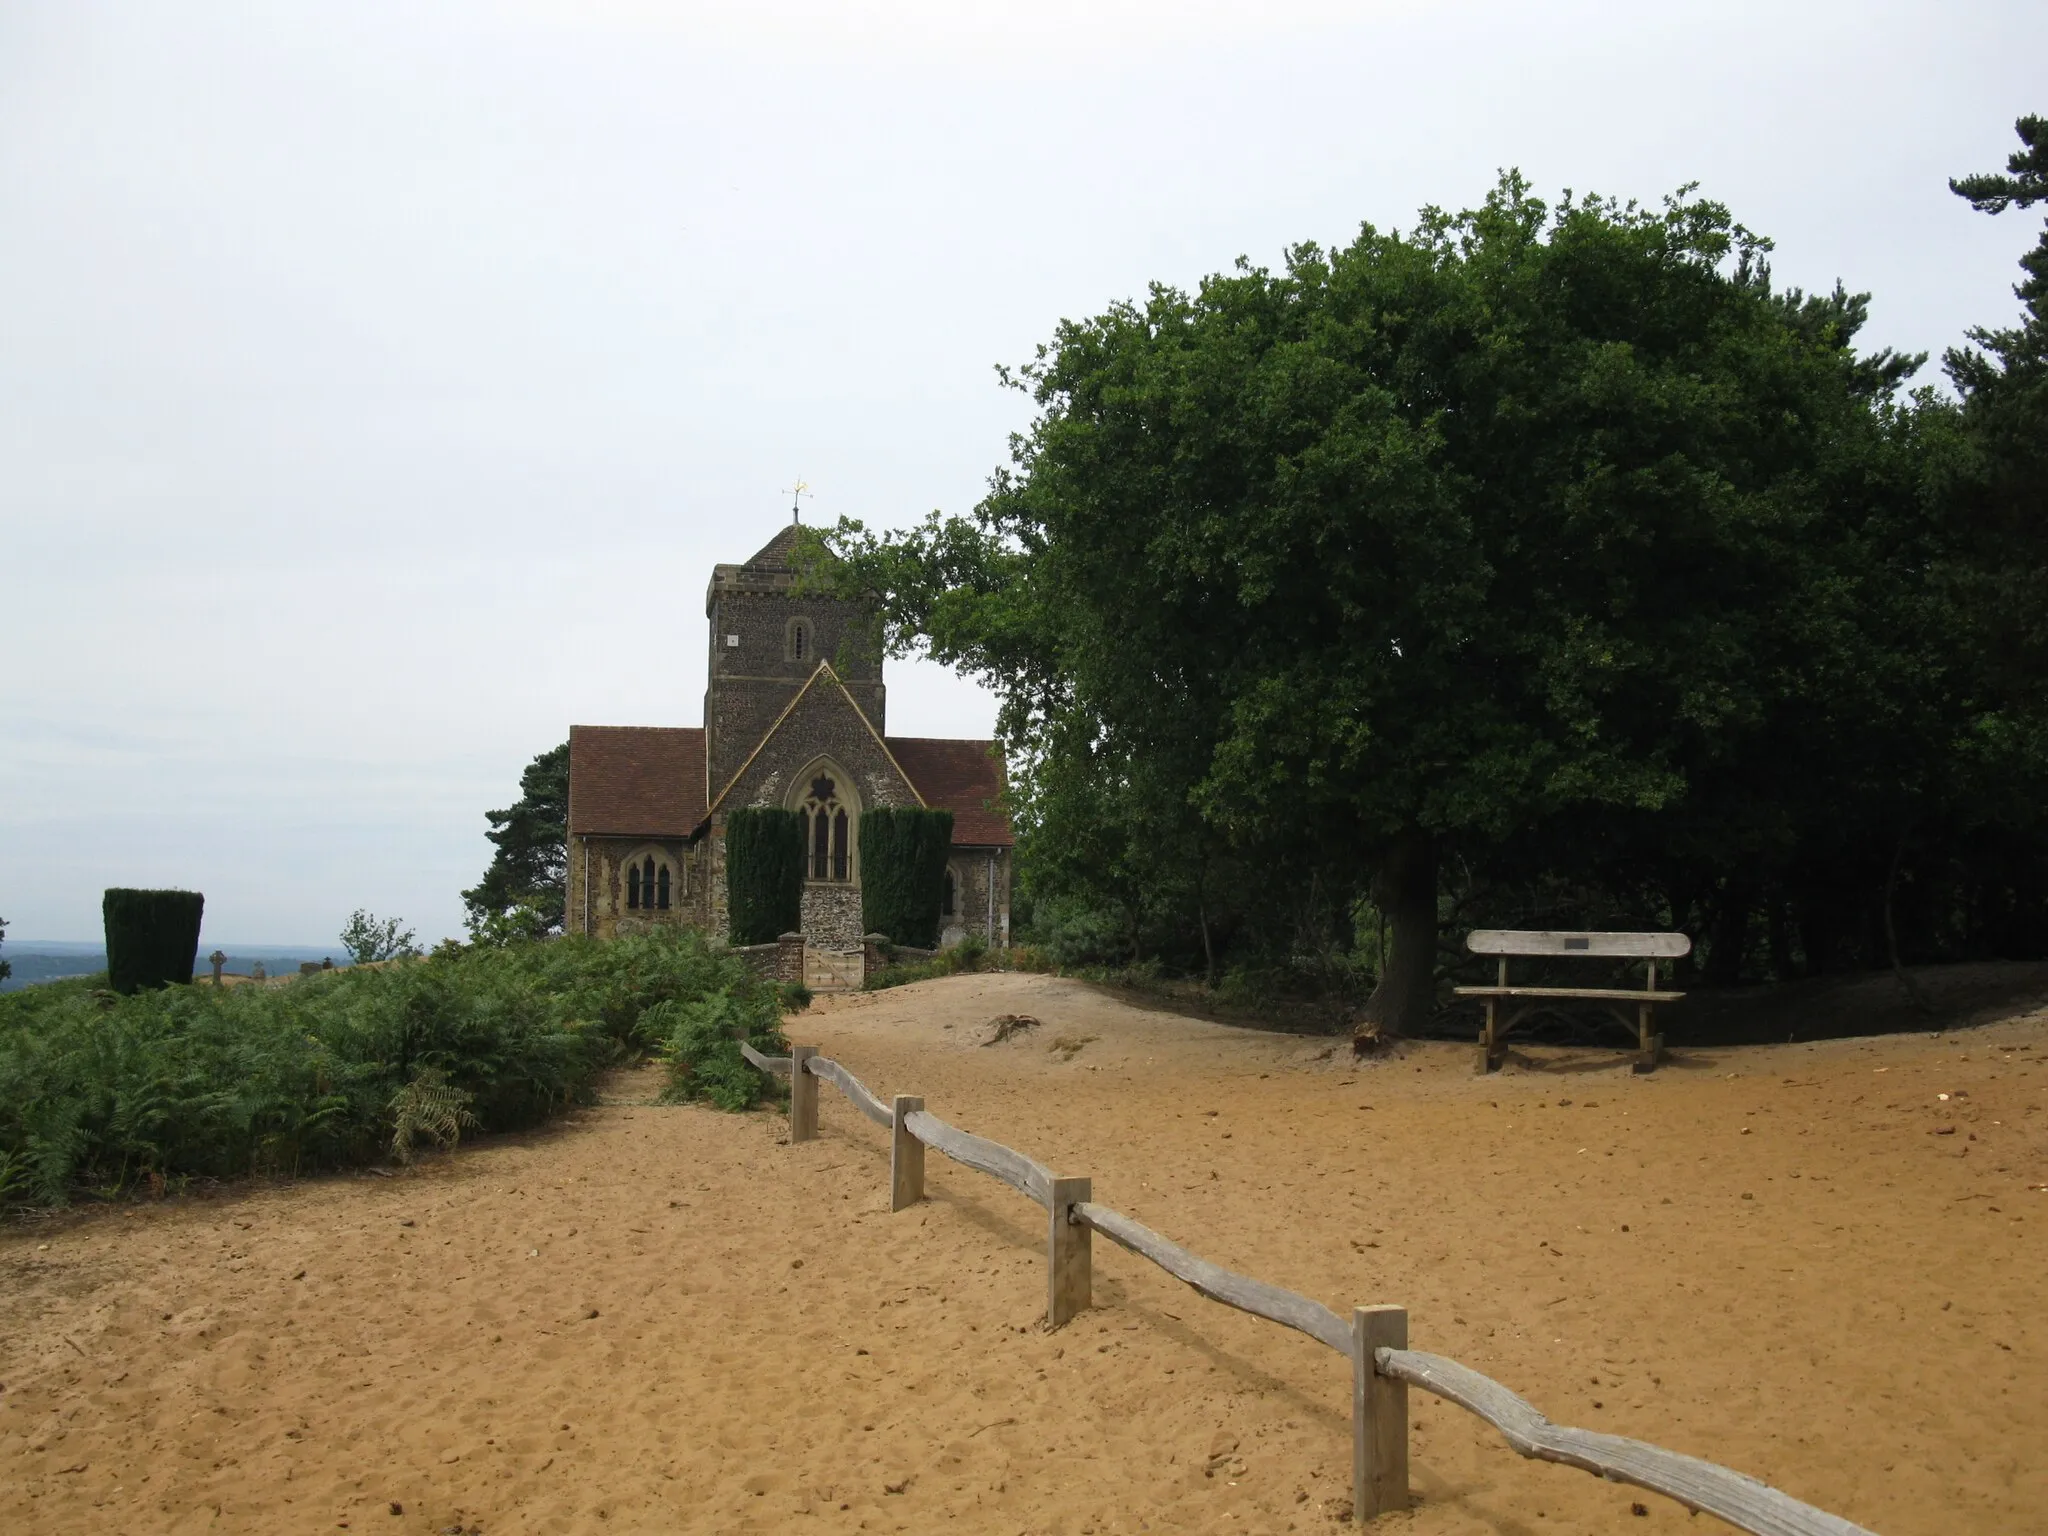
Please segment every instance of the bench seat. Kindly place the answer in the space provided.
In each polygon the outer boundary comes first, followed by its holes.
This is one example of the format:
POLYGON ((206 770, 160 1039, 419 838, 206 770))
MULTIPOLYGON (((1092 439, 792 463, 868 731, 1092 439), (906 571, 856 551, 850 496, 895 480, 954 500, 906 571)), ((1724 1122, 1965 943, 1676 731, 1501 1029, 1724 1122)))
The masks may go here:
POLYGON ((1549 1000, 1573 1000, 1597 1003, 1624 1018, 1632 1010, 1639 1045, 1634 1070, 1640 1073, 1653 1070, 1662 1054, 1662 1038, 1654 1029, 1655 1007, 1683 1000, 1684 992, 1658 988, 1659 961, 1676 960, 1691 952, 1690 938, 1683 933, 1653 933, 1475 930, 1466 939, 1469 952, 1498 957, 1497 985, 1454 987, 1457 996, 1484 1000, 1484 1021, 1480 1036, 1477 1069, 1481 1074, 1499 1069, 1504 1059, 1502 1040, 1518 1019, 1546 1011, 1542 1005, 1549 1000), (1509 985, 1509 957, 1639 959, 1647 962, 1646 985, 1641 989, 1509 985))
POLYGON ((1461 996, 1577 998, 1642 1002, 1677 1002, 1687 995, 1682 992, 1635 989, 1611 989, 1513 986, 1461 987, 1454 988, 1455 993, 1461 996))

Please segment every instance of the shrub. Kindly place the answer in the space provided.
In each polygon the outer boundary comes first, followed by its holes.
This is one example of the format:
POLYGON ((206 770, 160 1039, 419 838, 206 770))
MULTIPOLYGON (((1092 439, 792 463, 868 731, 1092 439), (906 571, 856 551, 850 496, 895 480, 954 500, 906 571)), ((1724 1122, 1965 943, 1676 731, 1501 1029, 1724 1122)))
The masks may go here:
MULTIPOLYGON (((186 1178, 306 1172, 407 1155, 421 1137, 448 1145, 472 1127, 487 1132, 532 1125, 589 1096, 598 1072, 668 1045, 676 1010, 718 995, 747 1018, 778 1015, 776 992, 733 956, 689 931, 666 929, 607 942, 578 935, 549 942, 445 949, 405 967, 334 970, 273 987, 155 989, 125 998, 86 983, 59 982, 0 996, 0 1204, 64 1205, 81 1188, 107 1195, 186 1178)), ((716 1103, 738 1103, 741 1080, 731 1077, 716 1103)))
POLYGON ((780 983, 779 991, 784 1012, 789 1013, 801 1012, 808 1009, 813 1000, 812 990, 801 981, 780 983))
POLYGON ((722 1109, 741 1111, 757 1103, 772 1081, 744 1060, 739 1048, 742 1040, 764 1054, 788 1054, 789 1047, 779 1028, 781 1011, 778 990, 756 981, 750 986, 733 985, 693 999, 666 1003, 650 1012, 667 1034, 660 1051, 671 1075, 661 1097, 671 1102, 707 1099, 722 1109))
POLYGON ((967 939, 924 960, 894 960, 868 973, 863 984, 864 990, 876 990, 970 972, 1045 972, 1057 969, 1045 952, 1023 946, 992 950, 977 936, 971 934, 967 939))
POLYGON ((800 928, 804 865, 802 817, 796 812, 770 808, 741 808, 728 813, 725 826, 725 851, 730 941, 736 945, 768 943, 800 928))
POLYGON ((1130 926, 1119 914, 1071 899, 1039 901, 1034 907, 1032 923, 1026 931, 1063 968, 1125 965, 1131 958, 1133 946, 1130 926))
POLYGON ((936 947, 953 823, 952 811, 910 809, 874 809, 863 814, 859 826, 863 920, 866 932, 883 934, 897 944, 926 948, 936 947))
POLYGON ((109 889, 103 895, 103 918, 110 986, 123 995, 170 985, 189 985, 192 979, 202 921, 204 897, 201 893, 173 890, 109 889))
MULTIPOLYGON (((490 945, 502 945, 524 940, 540 940, 548 937, 560 925, 544 908, 521 901, 501 910, 485 912, 480 918, 473 913, 466 921, 474 943, 490 945)), ((459 943, 452 939, 444 939, 438 948, 459 943)))
POLYGON ((351 914, 340 935, 340 942, 353 964, 361 965, 417 955, 414 930, 402 929, 401 919, 380 919, 361 908, 351 914))

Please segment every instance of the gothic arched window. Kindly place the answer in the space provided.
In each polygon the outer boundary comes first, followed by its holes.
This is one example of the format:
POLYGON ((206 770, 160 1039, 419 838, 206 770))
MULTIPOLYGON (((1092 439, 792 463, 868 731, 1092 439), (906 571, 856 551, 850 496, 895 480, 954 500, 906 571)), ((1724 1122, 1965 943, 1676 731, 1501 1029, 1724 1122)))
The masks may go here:
POLYGON ((668 866, 649 855, 643 859, 635 858, 626 867, 626 905, 629 910, 670 910, 672 902, 672 875, 668 866))
POLYGON ((811 639, 810 624, 807 619, 799 618, 791 621, 789 632, 789 659, 800 662, 808 660, 811 654, 811 639))
POLYGON ((806 872, 809 880, 844 882, 851 880, 852 862, 853 807, 848 796, 843 796, 833 773, 820 771, 809 781, 807 794, 796 809, 803 820, 806 872))

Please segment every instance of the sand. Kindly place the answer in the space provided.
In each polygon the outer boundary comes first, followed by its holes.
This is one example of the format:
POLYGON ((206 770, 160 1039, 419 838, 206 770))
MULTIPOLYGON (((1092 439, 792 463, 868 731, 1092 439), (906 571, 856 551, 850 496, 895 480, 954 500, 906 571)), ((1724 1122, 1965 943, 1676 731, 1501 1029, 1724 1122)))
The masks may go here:
MULTIPOLYGON (((934 1156, 923 1207, 886 1211, 887 1138, 826 1088, 820 1140, 790 1147, 777 1117, 653 1105, 654 1073, 620 1074, 602 1103, 543 1133, 484 1141, 392 1178, 357 1175, 81 1214, 0 1233, 0 1531, 843 1532, 1332 1532, 1349 1498, 1346 1365, 1311 1341, 1216 1306, 1098 1239, 1094 1311, 1045 1333, 1042 1215, 1009 1189, 934 1156)), ((1510 1384, 1558 1420, 1631 1435, 1732 1465, 1890 1536, 2048 1528, 2048 1277, 2048 1013, 1949 1034, 1686 1052, 1646 1079, 1603 1050, 1522 1052, 1502 1075, 1473 1078, 1468 1047, 1423 1045, 1356 1067, 1318 1042, 1152 1012, 1071 981, 1033 976, 971 976, 827 1001, 791 1024, 883 1092, 921 1092, 934 1112, 1094 1181, 1095 1195, 1218 1261, 1331 1303, 1406 1303, 1415 1347, 1452 1355, 1510 1384), (988 1019, 1013 1012, 1044 1021, 998 1047, 979 1046, 988 1019)), ((1410 1535, 1719 1529, 1660 1498, 1517 1457, 1475 1419, 1415 1394, 1412 1511, 1382 1524, 1410 1535)))

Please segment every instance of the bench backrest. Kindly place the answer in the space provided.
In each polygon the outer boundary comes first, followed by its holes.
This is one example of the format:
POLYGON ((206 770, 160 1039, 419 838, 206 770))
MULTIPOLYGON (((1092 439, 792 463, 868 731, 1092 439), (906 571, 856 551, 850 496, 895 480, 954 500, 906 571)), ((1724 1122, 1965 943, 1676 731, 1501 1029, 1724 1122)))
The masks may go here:
POLYGON ((1643 933, 1475 930, 1467 937, 1467 949, 1473 953, 1508 956, 1582 955, 1593 957, 1679 958, 1691 952, 1690 937, 1681 933, 1643 933))

